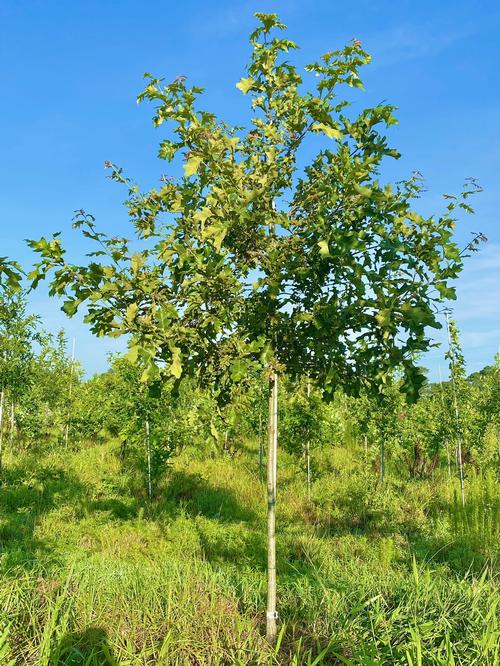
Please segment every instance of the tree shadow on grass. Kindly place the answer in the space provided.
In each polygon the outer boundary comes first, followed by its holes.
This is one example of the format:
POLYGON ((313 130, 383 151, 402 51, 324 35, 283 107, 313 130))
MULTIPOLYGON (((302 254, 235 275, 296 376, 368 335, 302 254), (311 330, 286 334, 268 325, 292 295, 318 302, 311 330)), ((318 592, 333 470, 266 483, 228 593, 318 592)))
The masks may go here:
POLYGON ((187 473, 183 471, 174 471, 169 474, 164 492, 156 505, 155 511, 159 516, 176 512, 182 507, 182 511, 192 517, 202 516, 225 523, 245 522, 254 523, 257 517, 254 511, 248 507, 242 506, 235 494, 232 490, 214 484, 198 474, 187 473))
POLYGON ((170 472, 161 498, 152 509, 154 517, 159 519, 174 518, 180 515, 185 515, 191 519, 205 557, 209 562, 220 564, 227 562, 238 565, 248 565, 255 569, 266 569, 266 529, 261 517, 251 508, 243 505, 233 490, 217 484, 199 474, 189 473, 181 470, 170 472))
POLYGON ((495 569, 500 551, 498 545, 498 532, 494 530, 479 531, 468 525, 454 525, 450 517, 450 531, 444 534, 435 534, 427 530, 413 533, 408 536, 412 553, 416 560, 425 563, 445 565, 456 574, 463 576, 470 574, 480 575, 486 567, 491 566, 495 569))
POLYGON ((106 631, 100 627, 95 627, 91 626, 80 632, 75 632, 66 634, 50 653, 49 665, 72 666, 119 666, 119 662, 115 658, 111 649, 106 631))
POLYGON ((40 561, 50 557, 50 547, 43 541, 35 536, 35 527, 47 514, 70 501, 79 502, 85 496, 85 486, 71 474, 61 469, 42 466, 35 461, 24 461, 22 466, 4 470, 3 482, 0 488, 0 556, 3 570, 20 565, 28 569, 38 568, 40 561))

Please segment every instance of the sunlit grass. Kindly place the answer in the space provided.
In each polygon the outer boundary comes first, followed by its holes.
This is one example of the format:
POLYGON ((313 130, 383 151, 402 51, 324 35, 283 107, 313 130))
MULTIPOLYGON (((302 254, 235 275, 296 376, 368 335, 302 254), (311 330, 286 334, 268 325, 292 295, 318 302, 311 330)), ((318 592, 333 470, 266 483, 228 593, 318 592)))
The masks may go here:
POLYGON ((9 454, 0 505, 0 650, 1 664, 92 664, 321 664, 499 664, 498 583, 496 573, 499 492, 493 479, 470 478, 465 513, 455 501, 456 486, 445 479, 380 485, 373 473, 356 464, 355 452, 337 450, 312 489, 312 500, 308 503, 303 474, 296 461, 285 454, 280 461, 278 547, 280 617, 283 629, 277 651, 270 650, 263 637, 265 598, 265 488, 258 478, 257 453, 251 442, 234 458, 185 450, 157 486, 153 503, 147 501, 141 476, 132 469, 122 471, 115 444, 53 453, 45 457, 9 454))

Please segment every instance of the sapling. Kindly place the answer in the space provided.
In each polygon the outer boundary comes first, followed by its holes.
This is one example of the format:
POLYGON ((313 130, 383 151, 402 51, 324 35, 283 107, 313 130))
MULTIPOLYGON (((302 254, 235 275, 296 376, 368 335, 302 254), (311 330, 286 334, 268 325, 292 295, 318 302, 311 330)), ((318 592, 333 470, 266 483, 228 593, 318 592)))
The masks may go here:
MULTIPOLYGON (((20 283, 11 280, 3 281, 5 267, 0 258, 0 385, 3 394, 2 423, 0 430, 3 445, 3 432, 5 428, 4 412, 8 409, 6 400, 10 400, 10 432, 7 424, 8 439, 12 442, 14 423, 14 401, 29 390, 32 380, 33 342, 38 338, 36 328, 38 321, 37 317, 26 314, 26 300, 24 294, 20 293, 20 283)), ((3 452, 0 447, 0 459, 3 452)))
MULTIPOLYGON (((310 439, 311 435, 310 428, 308 430, 306 441, 306 465, 307 487, 307 497, 310 502, 311 496, 311 477, 310 454, 310 449, 311 443, 310 439)), ((307 393, 308 407, 309 407, 311 392, 311 382, 309 376, 307 378, 307 393)))
POLYGON ((451 389, 452 395, 452 405, 454 413, 455 421, 456 461, 458 475, 459 479, 462 505, 464 508, 465 504, 464 474, 463 469, 463 426, 458 403, 458 392, 465 379, 464 359, 462 353, 458 334, 458 330, 454 321, 450 319, 448 309, 445 313, 446 319, 449 347, 446 355, 449 361, 451 389))
POLYGON ((77 339, 73 338, 69 381, 68 396, 68 403, 66 421, 65 429, 64 442, 66 447, 68 446, 68 442, 71 419, 72 402, 73 380, 75 357, 75 350, 76 340, 77 339))
MULTIPOLYGON (((441 371, 441 367, 439 364, 438 368, 439 372, 440 398, 440 402, 443 415, 444 415, 445 410, 444 389, 442 379, 441 371)), ((445 448, 447 460, 448 479, 451 479, 451 464, 449 446, 448 438, 446 438, 445 444, 445 448)))
POLYGON ((10 403, 10 409, 9 432, 9 442, 11 446, 13 441, 15 424, 15 404, 13 398, 10 403))
POLYGON ((152 481, 151 458, 151 450, 150 431, 150 427, 149 420, 147 417, 145 422, 146 438, 147 465, 148 485, 148 495, 150 502, 152 499, 152 481))
POLYGON ((3 418, 4 402, 4 398, 5 392, 3 387, 0 392, 0 482, 2 481, 3 473, 3 418))
POLYGON ((67 297, 62 307, 70 317, 84 304, 90 329, 98 335, 129 335, 129 359, 141 367, 144 382, 157 381, 176 394, 184 377, 193 377, 201 387, 209 387, 221 406, 231 398, 231 385, 247 383, 250 376, 265 373, 269 386, 267 473, 268 505, 268 591, 266 634, 270 643, 276 642, 276 498, 278 383, 285 374, 293 380, 308 375, 327 398, 340 386, 353 395, 362 390, 377 395, 395 366, 402 367, 402 390, 413 400, 425 378, 414 362, 414 352, 428 349, 427 326, 438 326, 436 304, 455 295, 447 282, 457 277, 464 261, 452 237, 455 221, 453 213, 477 187, 469 182, 461 198, 451 199, 444 214, 425 218, 412 209, 424 186, 416 175, 392 185, 380 182, 381 161, 399 156, 384 137, 383 128, 395 124, 394 107, 383 104, 350 114, 344 88, 362 88, 359 69, 371 60, 358 40, 305 66, 307 81, 289 59, 297 44, 279 34, 285 27, 275 14, 257 14, 258 26, 251 34, 252 55, 245 75, 236 87, 251 100, 247 127, 233 127, 198 107, 202 88, 188 86, 184 76, 167 83, 147 73, 146 89, 138 98, 156 103, 154 125, 172 128, 160 144, 159 157, 172 163, 171 172, 161 177, 161 186, 143 193, 110 162, 111 177, 128 188, 127 208, 135 230, 134 251, 128 238, 109 237, 96 229, 94 217, 80 210, 73 224, 99 247, 82 266, 68 263, 60 236, 29 242, 41 257, 31 274, 34 286, 54 268, 49 292, 67 297), (303 170, 298 168, 319 145, 319 150, 303 170))

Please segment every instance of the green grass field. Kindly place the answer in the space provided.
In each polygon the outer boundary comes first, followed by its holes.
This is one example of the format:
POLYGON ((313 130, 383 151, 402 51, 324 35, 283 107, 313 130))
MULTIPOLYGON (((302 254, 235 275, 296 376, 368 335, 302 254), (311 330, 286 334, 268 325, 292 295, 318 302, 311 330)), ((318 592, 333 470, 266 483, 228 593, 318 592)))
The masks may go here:
POLYGON ((74 452, 62 451, 44 456, 8 453, 4 483, 0 490, 0 664, 14 664, 180 664, 451 664, 491 666, 500 664, 499 587, 495 567, 499 551, 500 495, 491 478, 468 479, 466 512, 456 504, 456 485, 444 476, 441 481, 387 482, 381 487, 373 470, 365 468, 360 450, 340 447, 324 449, 315 465, 322 470, 308 502, 303 471, 283 452, 279 461, 278 545, 280 641, 277 651, 270 651, 263 636, 266 576, 265 487, 259 479, 256 445, 251 442, 233 458, 185 449, 156 489, 153 503, 148 502, 141 473, 120 463, 117 444, 111 443, 74 452))

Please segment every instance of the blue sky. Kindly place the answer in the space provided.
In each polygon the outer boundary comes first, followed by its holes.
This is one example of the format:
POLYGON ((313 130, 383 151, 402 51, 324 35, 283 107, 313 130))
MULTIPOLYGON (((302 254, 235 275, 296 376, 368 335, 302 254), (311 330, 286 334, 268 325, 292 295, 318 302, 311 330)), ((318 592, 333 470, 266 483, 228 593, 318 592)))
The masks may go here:
MULTIPOLYGON (((0 255, 8 255, 29 266, 33 258, 23 240, 65 229, 68 244, 75 259, 84 251, 69 229, 74 209, 83 208, 95 215, 101 228, 113 233, 126 233, 128 226, 120 188, 106 179, 103 164, 106 159, 119 164, 144 188, 156 185, 164 167, 155 157, 160 135, 150 124, 151 108, 134 102, 146 70, 170 80, 181 74, 188 76, 189 82, 206 87, 205 107, 236 123, 244 117, 247 102, 234 85, 242 77, 249 52, 247 37, 255 23, 254 11, 277 11, 301 47, 297 60, 302 64, 357 37, 374 58, 364 72, 365 92, 358 97, 360 107, 386 100, 398 106, 399 124, 389 136, 404 157, 390 167, 387 176, 396 180, 417 169, 425 176, 429 188, 420 206, 425 213, 441 210, 441 192, 458 192, 465 177, 478 177, 485 191, 476 200, 477 216, 462 220, 456 238, 465 245, 474 229, 484 232, 490 241, 470 260, 458 283, 458 301, 454 304, 469 372, 491 363, 500 343, 500 235, 497 215, 500 208, 500 50, 498 46, 500 7, 496 2, 433 1, 370 1, 345 2, 304 0, 243 2, 186 0, 182 3, 94 0, 75 2, 48 0, 0 0, 0 232, 0 255)), ((91 373, 105 368, 107 352, 123 348, 123 343, 91 337, 80 319, 68 320, 42 288, 31 297, 31 308, 42 316, 46 328, 54 331, 64 325, 69 337, 76 337, 77 357, 91 373)), ((429 353, 423 361, 437 379, 439 364, 445 376, 444 347, 429 353)))

